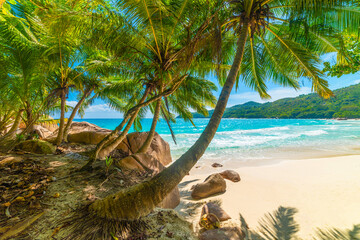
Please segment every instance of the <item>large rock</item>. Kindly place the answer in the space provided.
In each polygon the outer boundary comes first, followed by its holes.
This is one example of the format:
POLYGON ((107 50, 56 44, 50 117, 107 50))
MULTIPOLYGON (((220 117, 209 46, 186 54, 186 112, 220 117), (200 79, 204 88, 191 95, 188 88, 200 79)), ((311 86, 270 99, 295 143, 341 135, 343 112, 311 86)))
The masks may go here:
POLYGON ((244 240, 245 236, 241 230, 240 228, 236 227, 223 227, 225 228, 221 228, 208 230, 204 232, 200 235, 199 240, 244 240))
POLYGON ((111 131, 100 127, 94 124, 93 124, 86 122, 72 122, 71 126, 70 127, 69 134, 73 134, 82 132, 87 131, 101 131, 105 130, 109 132, 111 132, 111 131))
POLYGON ((24 151, 29 152, 41 154, 54 154, 57 148, 50 143, 42 140, 28 140, 23 142, 22 142, 15 146, 15 149, 24 151))
MULTIPOLYGON (((119 161, 115 163, 118 167, 123 168, 142 171, 151 171, 152 175, 155 175, 165 169, 164 165, 159 161, 151 155, 146 153, 137 153, 124 158, 119 161)), ((157 207, 172 209, 179 205, 180 201, 180 192, 177 186, 172 192, 171 191, 157 207)))
POLYGON ((142 171, 151 171, 153 175, 155 175, 162 171, 165 168, 162 163, 155 158, 151 155, 146 153, 136 153, 138 154, 133 154, 120 160, 116 163, 117 166, 121 168, 131 169, 134 170, 134 169, 142 171))
POLYGON ((50 121, 46 122, 44 122, 40 123, 40 127, 41 125, 42 127, 47 129, 52 132, 54 132, 58 130, 58 124, 50 121))
POLYGON ((203 183, 197 184, 195 185, 191 194, 192 198, 197 199, 205 198, 216 194, 225 192, 226 190, 226 183, 222 176, 219 174, 211 174, 203 183))
POLYGON ((225 221, 231 219, 231 217, 217 204, 210 202, 206 204, 205 204, 202 209, 201 214, 202 217, 205 214, 214 214, 219 220, 220 221, 225 221))
POLYGON ((40 139, 44 139, 47 138, 53 134, 53 132, 46 128, 40 125, 34 125, 33 128, 32 134, 33 133, 38 135, 40 139))
MULTIPOLYGON (((151 155, 155 158, 157 159, 165 166, 171 163, 172 161, 169 144, 161 138, 161 136, 157 133, 156 132, 149 148, 146 153, 151 155)), ((127 135, 126 139, 123 143, 118 146, 118 149, 121 149, 125 151, 128 150, 128 152, 126 153, 132 154, 137 152, 143 144, 148 136, 148 132, 134 132, 127 135)))
POLYGON ((240 175, 236 172, 232 170, 227 170, 220 173, 220 175, 225 179, 227 179, 233 182, 239 182, 241 180, 240 175))
POLYGON ((85 131, 74 133, 68 135, 68 141, 74 143, 93 144, 97 144, 111 132, 110 130, 102 129, 104 130, 90 131, 85 131))
POLYGON ((172 192, 169 193, 158 206, 158 207, 168 209, 173 209, 177 207, 180 203, 180 195, 179 188, 177 187, 173 189, 172 192))
MULTIPOLYGON (((71 126, 68 138, 69 142, 77 143, 90 144, 97 144, 111 132, 111 130, 101 128, 93 124, 85 122, 74 122, 71 126)), ((147 152, 146 153, 152 156, 157 159, 165 166, 172 162, 171 154, 169 144, 161 138, 161 136, 157 133, 155 133, 153 140, 147 152)), ((127 135, 125 139, 116 148, 126 155, 130 155, 136 153, 144 143, 147 137, 148 133, 146 132, 134 132, 127 135)))

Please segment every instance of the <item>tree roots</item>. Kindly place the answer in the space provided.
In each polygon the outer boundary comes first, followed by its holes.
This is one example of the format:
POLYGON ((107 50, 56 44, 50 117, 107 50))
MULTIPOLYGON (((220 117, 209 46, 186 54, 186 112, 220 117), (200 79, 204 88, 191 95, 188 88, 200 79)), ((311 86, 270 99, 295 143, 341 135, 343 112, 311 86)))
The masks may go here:
POLYGON ((58 234, 62 234, 61 239, 72 240, 112 240, 117 238, 119 239, 141 239, 141 233, 145 232, 148 227, 144 221, 138 220, 133 221, 123 220, 110 220, 99 217, 93 214, 89 210, 89 204, 74 211, 67 217, 60 222, 60 224, 62 227, 62 231, 58 234))

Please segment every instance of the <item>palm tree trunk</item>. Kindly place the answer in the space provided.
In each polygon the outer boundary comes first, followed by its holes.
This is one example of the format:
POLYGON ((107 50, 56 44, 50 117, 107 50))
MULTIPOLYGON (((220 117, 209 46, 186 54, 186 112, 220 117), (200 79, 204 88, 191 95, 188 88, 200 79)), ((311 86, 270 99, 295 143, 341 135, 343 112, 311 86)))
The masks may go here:
POLYGON ((80 107, 85 100, 91 93, 94 90, 92 89, 88 89, 83 95, 79 102, 77 103, 72 112, 68 120, 64 130, 63 137, 64 141, 67 142, 68 142, 68 135, 72 122, 78 111, 80 107))
POLYGON ((158 120, 160 116, 161 103, 161 99, 159 99, 156 104, 155 110, 152 123, 151 128, 145 141, 138 151, 138 153, 146 153, 151 144, 152 141, 155 134, 156 127, 158 120))
POLYGON ((181 84, 186 78, 189 75, 185 75, 180 78, 179 77, 179 81, 175 83, 173 87, 151 98, 147 101, 142 103, 140 103, 129 110, 125 116, 125 117, 121 123, 117 126, 115 130, 114 130, 101 141, 98 143, 92 155, 86 165, 81 168, 80 170, 86 170, 90 169, 92 164, 98 157, 99 153, 105 145, 106 144, 110 142, 116 135, 119 131, 123 129, 123 128, 127 122, 135 112, 138 112, 141 108, 145 107, 163 97, 166 97, 170 95, 175 91, 178 89, 181 84))
POLYGON ((58 131, 58 135, 56 141, 56 145, 58 146, 62 143, 63 139, 64 130, 65 118, 65 108, 66 100, 65 89, 62 89, 61 96, 61 107, 60 122, 58 131))
MULTIPOLYGON (((138 108, 133 114, 127 124, 125 128, 115 139, 110 142, 104 147, 99 151, 97 157, 101 159, 105 158, 107 156, 114 150, 115 150, 118 145, 123 141, 131 127, 137 116, 141 108, 138 108)), ((139 104, 140 104, 144 103, 150 91, 147 90, 140 101, 139 100, 139 104)))
MULTIPOLYGON (((87 163, 79 170, 85 170, 90 169, 95 160, 99 158, 100 153, 105 145, 109 143, 124 127, 125 125, 128 121, 133 115, 137 110, 137 113, 140 109, 140 107, 136 109, 134 113, 133 111, 130 115, 128 111, 127 113, 124 117, 123 121, 109 134, 103 139, 98 143, 92 155, 87 163)), ((149 93, 150 89, 146 88, 143 96, 139 103, 136 107, 144 102, 149 93)))
POLYGON ((21 116, 24 110, 25 109, 20 109, 17 114, 13 124, 11 128, 8 133, 3 137, 6 138, 10 138, 10 139, 14 137, 16 132, 19 127, 21 120, 21 116))
POLYGON ((134 220, 149 213, 173 190, 196 163, 204 153, 214 136, 220 123, 221 119, 226 108, 227 102, 241 66, 248 34, 248 21, 245 21, 242 27, 237 45, 237 51, 232 66, 222 90, 213 114, 206 128, 194 145, 169 167, 167 168, 150 180, 133 186, 124 191, 119 192, 108 196, 102 200, 98 200, 89 206, 89 210, 94 214, 102 218, 114 220, 134 220))

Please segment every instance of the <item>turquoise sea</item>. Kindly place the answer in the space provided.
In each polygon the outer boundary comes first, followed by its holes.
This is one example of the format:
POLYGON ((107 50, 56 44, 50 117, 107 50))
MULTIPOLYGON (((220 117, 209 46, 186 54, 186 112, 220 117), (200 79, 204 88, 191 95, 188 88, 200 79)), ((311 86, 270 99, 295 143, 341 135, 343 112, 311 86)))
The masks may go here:
MULTIPOLYGON (((310 120, 288 119, 223 119, 216 135, 207 151, 199 162, 200 165, 216 162, 229 165, 243 166, 256 165, 260 162, 264 164, 276 161, 298 159, 324 157, 353 154, 360 154, 360 121, 354 120, 339 121, 335 120, 310 120)), ((177 145, 173 142, 167 125, 165 121, 159 121, 156 130, 170 145, 174 160, 187 150, 197 139, 208 123, 209 119, 194 119, 195 127, 189 122, 185 122, 181 119, 177 119, 177 123, 171 124, 176 135, 177 145)), ((104 128, 113 129, 120 123, 121 119, 79 119, 75 121, 86 121, 97 125, 104 128)), ((143 131, 149 131, 152 119, 145 119, 142 121, 143 131)))

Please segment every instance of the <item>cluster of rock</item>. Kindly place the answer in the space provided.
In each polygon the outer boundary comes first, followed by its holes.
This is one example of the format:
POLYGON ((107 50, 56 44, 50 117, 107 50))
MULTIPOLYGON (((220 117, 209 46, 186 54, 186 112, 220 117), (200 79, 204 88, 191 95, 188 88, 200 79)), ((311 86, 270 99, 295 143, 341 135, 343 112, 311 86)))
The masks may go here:
MULTIPOLYGON (((239 227, 220 227, 218 228, 216 227, 211 229, 204 229, 198 238, 201 240, 215 240, 219 239, 226 240, 237 240, 244 239, 245 235, 239 227)), ((218 204, 211 202, 204 204, 201 213, 200 224, 203 219, 206 215, 206 220, 210 222, 210 224, 214 224, 213 226, 219 226, 214 223, 218 221, 219 223, 231 219, 231 218, 218 204)))
POLYGON ((200 199, 212 196, 217 194, 224 193, 226 190, 226 183, 225 179, 229 180, 233 182, 238 182, 242 179, 240 179, 240 175, 236 172, 232 170, 227 170, 220 173, 212 174, 206 178, 204 182, 202 183, 197 184, 192 187, 192 191, 191 195, 193 199, 200 199))
MULTIPOLYGON (((212 202, 208 202, 203 206, 200 217, 200 223, 203 228, 202 223, 205 219, 210 226, 213 226, 209 229, 204 228, 202 232, 199 237, 200 240, 216 240, 220 239, 225 240, 241 240, 245 238, 245 234, 241 230, 239 227, 220 227, 220 222, 226 221, 232 218, 217 204, 212 202)), ((205 179, 204 182, 197 184, 192 187, 192 191, 191 195, 193 199, 197 200, 223 193, 226 191, 226 183, 225 179, 229 180, 233 182, 238 182, 241 180, 240 175, 236 172, 232 170, 225 170, 224 172, 212 174, 205 179)), ((212 167, 217 168, 223 166, 217 163, 212 165, 212 167)))

